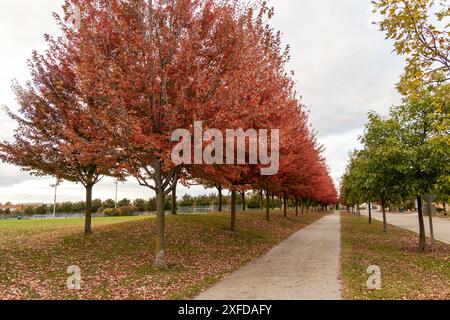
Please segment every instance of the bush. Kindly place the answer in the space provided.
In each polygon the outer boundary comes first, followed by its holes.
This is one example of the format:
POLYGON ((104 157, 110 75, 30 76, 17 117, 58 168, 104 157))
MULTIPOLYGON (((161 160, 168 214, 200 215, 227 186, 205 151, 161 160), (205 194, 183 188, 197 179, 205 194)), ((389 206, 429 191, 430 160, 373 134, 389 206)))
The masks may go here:
POLYGON ((138 208, 137 207, 133 205, 128 205, 130 206, 126 206, 119 208, 120 214, 122 216, 130 216, 134 213, 138 212, 138 208))
POLYGON ((103 214, 106 216, 110 216, 114 217, 121 216, 130 216, 134 213, 138 212, 138 208, 130 205, 131 206, 125 206, 120 208, 114 209, 116 208, 107 208, 103 210, 103 214))
POLYGON ((118 210, 113 208, 107 208, 103 210, 103 214, 106 216, 117 216, 117 214, 118 210))
POLYGON ((102 201, 99 199, 94 199, 92 202, 92 212, 99 212, 99 210, 102 206, 102 201))
POLYGON ((11 214, 11 210, 9 209, 1 210, 0 208, 0 214, 6 215, 10 215, 11 214))

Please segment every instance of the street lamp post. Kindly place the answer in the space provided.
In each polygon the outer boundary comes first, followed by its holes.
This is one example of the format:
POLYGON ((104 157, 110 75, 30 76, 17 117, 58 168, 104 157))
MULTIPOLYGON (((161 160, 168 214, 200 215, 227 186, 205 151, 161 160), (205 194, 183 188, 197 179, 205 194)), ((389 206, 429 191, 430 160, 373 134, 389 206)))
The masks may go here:
POLYGON ((53 219, 56 215, 56 208, 57 192, 57 187, 59 182, 57 178, 54 186, 54 195, 53 212, 53 219))
POLYGON ((118 188, 118 180, 116 180, 115 183, 116 187, 115 188, 115 209, 117 209, 117 204, 118 188))

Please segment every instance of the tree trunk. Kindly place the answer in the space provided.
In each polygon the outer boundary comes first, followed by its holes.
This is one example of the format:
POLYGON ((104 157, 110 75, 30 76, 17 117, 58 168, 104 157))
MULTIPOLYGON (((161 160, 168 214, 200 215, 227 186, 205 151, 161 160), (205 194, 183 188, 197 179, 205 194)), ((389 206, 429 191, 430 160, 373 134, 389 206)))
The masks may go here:
POLYGON ((236 223, 236 191, 232 190, 231 193, 231 223, 230 227, 231 231, 235 231, 236 223))
POLYGON ((272 192, 272 210, 276 209, 275 208, 275 196, 272 192))
POLYGON ((217 187, 218 192, 219 196, 219 212, 222 212, 223 200, 222 191, 222 187, 217 187))
POLYGON ((418 209, 419 227, 420 232, 419 233, 419 251, 423 253, 426 249, 426 241, 425 228, 423 216, 422 200, 422 196, 417 196, 418 209))
POLYGON ((91 226, 92 222, 92 193, 93 185, 89 183, 86 187, 86 204, 85 217, 85 221, 84 234, 87 235, 92 234, 92 230, 91 226))
POLYGON ((288 215, 287 212, 287 205, 288 207, 287 201, 287 197, 285 193, 283 194, 284 210, 284 216, 286 219, 288 215))
POLYGON ((430 235, 432 245, 434 245, 434 237, 433 220, 433 215, 432 204, 431 202, 427 202, 427 210, 429 215, 429 219, 430 235))
POLYGON ((444 216, 447 216, 446 203, 444 202, 443 204, 444 216))
POLYGON ((158 159, 155 163, 155 182, 156 204, 157 214, 156 218, 157 232, 156 246, 155 255, 154 267, 163 269, 167 267, 165 256, 166 239, 165 238, 165 194, 162 185, 162 164, 158 159))
POLYGON ((370 201, 368 205, 369 207, 368 206, 369 212, 369 224, 372 224, 372 213, 371 209, 371 205, 370 201))
POLYGON ((176 194, 177 190, 176 189, 177 185, 177 181, 175 179, 174 184, 172 191, 171 209, 171 214, 173 215, 177 215, 177 198, 176 194))
POLYGON ((382 205, 383 219, 383 228, 384 232, 388 232, 388 228, 386 216, 386 210, 385 201, 383 197, 381 201, 382 205))
POLYGON ((163 190, 160 187, 156 189, 156 197, 157 219, 157 232, 156 251, 154 267, 158 268, 168 268, 165 259, 165 198, 163 190))
POLYGON ((269 221, 270 221, 270 196, 269 191, 266 191, 266 220, 269 221))
POLYGON ((243 191, 242 193, 241 191, 242 203, 243 207, 243 211, 246 211, 246 204, 245 191, 243 191))
POLYGON ((264 210, 264 193, 263 191, 259 191, 260 201, 260 209, 261 211, 264 210))
POLYGON ((300 215, 299 214, 298 200, 296 197, 295 202, 296 212, 296 216, 300 215))
POLYGON ((359 217, 361 216, 360 207, 359 203, 357 206, 357 213, 359 217))

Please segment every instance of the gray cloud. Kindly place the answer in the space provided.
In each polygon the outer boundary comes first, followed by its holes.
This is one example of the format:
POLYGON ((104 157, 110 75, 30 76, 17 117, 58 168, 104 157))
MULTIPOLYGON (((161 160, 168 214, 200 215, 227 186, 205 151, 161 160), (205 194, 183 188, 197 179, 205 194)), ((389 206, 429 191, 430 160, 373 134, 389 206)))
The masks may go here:
POLYGON ((295 72, 299 91, 305 104, 310 107, 311 113, 310 119, 313 126, 319 133, 321 137, 352 131, 362 126, 370 109, 385 112, 393 104, 399 102, 399 97, 394 88, 402 69, 402 60, 391 53, 391 44, 385 40, 383 34, 368 28, 370 0, 315 0, 285 0, 274 4, 276 10, 273 25, 283 33, 283 40, 291 46, 291 67, 295 72))
POLYGON ((0 187, 10 187, 18 185, 26 181, 35 180, 42 180, 45 178, 32 176, 29 173, 22 171, 18 168, 14 166, 6 164, 0 163, 0 187))

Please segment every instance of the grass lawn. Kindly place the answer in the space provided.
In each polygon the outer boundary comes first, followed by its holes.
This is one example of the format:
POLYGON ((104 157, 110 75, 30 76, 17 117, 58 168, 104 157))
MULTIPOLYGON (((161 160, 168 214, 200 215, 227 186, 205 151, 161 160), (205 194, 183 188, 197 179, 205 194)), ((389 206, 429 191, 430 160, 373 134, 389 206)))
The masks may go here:
POLYGON ((390 226, 388 235, 383 232, 382 223, 375 221, 369 226, 367 217, 358 217, 345 214, 341 214, 342 232, 341 274, 343 283, 343 296, 347 299, 450 299, 450 245, 437 243, 433 249, 421 254, 418 250, 418 235, 409 231, 390 226), (372 265, 376 265, 381 268, 382 290, 368 290, 366 284, 368 277, 367 268, 372 265))
MULTIPOLYGON (((30 220, 0 220, 0 235, 4 236, 6 233, 17 234, 22 232, 27 234, 34 233, 38 233, 61 230, 64 229, 70 229, 74 228, 78 229, 84 225, 84 218, 65 218, 61 219, 52 219, 30 220)), ((98 218, 93 218, 93 226, 99 226, 146 219, 149 217, 100 217, 98 218)))
POLYGON ((322 217, 321 213, 312 213, 286 219, 279 213, 273 213, 271 222, 264 221, 264 213, 238 213, 238 231, 234 233, 228 231, 229 214, 167 216, 168 260, 170 266, 168 270, 157 270, 152 267, 155 244, 155 223, 153 218, 94 218, 93 227, 94 234, 86 237, 82 234, 83 220, 77 219, 18 221, 0 221, 0 299, 171 299, 192 298, 202 290, 214 284, 228 274, 261 255, 296 231, 322 217), (66 284, 68 275, 65 270, 72 265, 80 266, 82 279, 81 290, 73 291, 67 289, 66 284))

